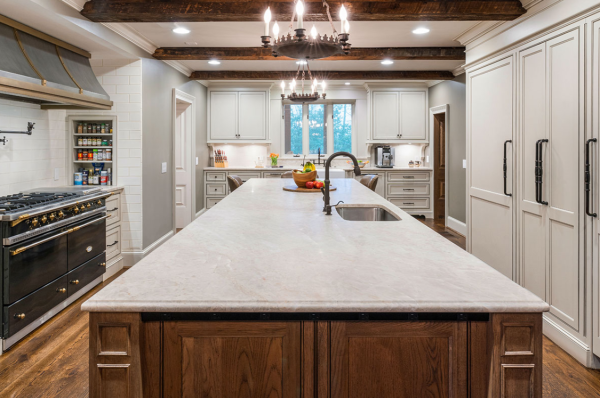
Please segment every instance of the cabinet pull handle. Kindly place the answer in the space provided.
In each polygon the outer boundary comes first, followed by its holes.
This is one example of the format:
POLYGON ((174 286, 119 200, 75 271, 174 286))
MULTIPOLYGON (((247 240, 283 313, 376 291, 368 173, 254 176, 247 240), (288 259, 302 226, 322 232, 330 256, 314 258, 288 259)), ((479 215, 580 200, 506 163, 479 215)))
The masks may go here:
POLYGON ((113 212, 118 210, 118 207, 111 210, 108 210, 108 212, 113 212))
POLYGON ((21 320, 25 318, 26 314, 25 316, 25 313, 20 313, 22 314, 15 314, 14 317, 21 320))
POLYGON ((79 280, 74 280, 70 281, 70 283, 75 285, 79 284, 79 280))
POLYGON ((403 202, 404 205, 414 205, 414 202, 403 202))
POLYGON ((549 142, 548 139, 541 139, 536 142, 535 176, 536 192, 536 202, 543 205, 548 205, 548 201, 543 201, 543 163, 542 154, 543 156, 542 148, 542 144, 549 142))
POLYGON ((109 245, 106 246, 109 247, 116 245, 119 241, 115 241, 115 242, 109 245))
POLYGON ((413 179, 416 177, 412 176, 403 176, 403 178, 408 179, 413 179))
POLYGON ((405 191, 414 191, 414 189, 405 189, 407 188, 403 189, 405 191))
POLYGON ((590 144, 593 142, 597 142, 597 138, 591 138, 586 141, 585 156, 585 170, 584 174, 585 188, 585 211, 587 215, 593 217, 597 217, 597 213, 593 213, 590 209, 590 204, 593 206, 592 200, 590 200, 591 192, 591 180, 590 169, 591 165, 590 160, 590 144))
POLYGON ((55 290, 59 293, 66 293, 67 291, 67 289, 65 288, 58 288, 55 290))
POLYGON ((511 197, 513 193, 508 193, 507 190, 507 144, 510 143, 512 144, 512 140, 506 140, 504 143, 503 164, 503 169, 504 189, 504 194, 507 196, 511 197))

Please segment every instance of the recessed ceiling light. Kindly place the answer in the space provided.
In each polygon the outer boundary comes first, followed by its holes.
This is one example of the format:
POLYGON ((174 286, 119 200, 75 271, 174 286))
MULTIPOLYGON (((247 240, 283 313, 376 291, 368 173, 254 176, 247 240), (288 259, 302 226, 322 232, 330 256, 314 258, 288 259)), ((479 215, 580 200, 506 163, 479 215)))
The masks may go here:
POLYGON ((221 63, 220 61, 216 60, 209 60, 208 63, 212 65, 220 65, 221 63))
POLYGON ((345 82, 345 85, 349 85, 352 83, 349 82, 345 82))
POLYGON ((177 27, 173 29, 173 32, 179 34, 187 34, 191 31, 183 27, 177 27))
POLYGON ((304 60, 300 60, 295 63, 298 65, 306 65, 307 63, 308 62, 304 60))
POLYGON ((412 31, 413 34, 425 34, 431 31, 427 28, 421 27, 422 28, 418 28, 412 31))
POLYGON ((380 62, 382 63, 380 64, 385 65, 392 65, 394 62, 391 60, 384 60, 380 62))

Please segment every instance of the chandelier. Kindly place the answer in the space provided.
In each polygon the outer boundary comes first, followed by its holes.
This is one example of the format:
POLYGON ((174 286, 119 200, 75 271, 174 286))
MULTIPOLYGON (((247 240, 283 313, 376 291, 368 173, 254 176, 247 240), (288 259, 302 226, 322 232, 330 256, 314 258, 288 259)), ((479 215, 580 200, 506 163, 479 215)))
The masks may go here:
POLYGON ((319 94, 318 89, 319 84, 317 79, 313 79, 308 63, 308 61, 301 61, 296 62, 299 64, 297 72, 295 77, 289 85, 290 93, 286 98, 285 91, 286 85, 284 81, 281 82, 281 86, 282 92, 281 96, 282 100, 287 99, 294 102, 302 102, 315 101, 321 98, 325 99, 326 95, 325 90, 326 86, 326 82, 322 80, 321 84, 322 94, 319 94), (306 74, 310 82, 312 82, 310 92, 305 92, 306 74), (298 79, 300 82, 300 93, 295 92, 298 79))
POLYGON ((266 11, 264 15, 265 27, 264 36, 260 36, 264 48, 271 48, 275 57, 280 55, 299 60, 316 59, 324 58, 338 54, 348 54, 352 45, 348 43, 349 35, 349 24, 345 7, 342 5, 339 13, 341 21, 341 33, 338 34, 333 23, 327 1, 323 0, 323 5, 332 29, 332 35, 319 35, 313 23, 309 36, 307 36, 303 20, 304 8, 304 4, 302 0, 295 0, 295 8, 290 23, 287 35, 279 36, 279 28, 277 20, 273 26, 273 32, 274 38, 272 44, 269 32, 271 17, 270 6, 266 11), (293 28, 294 20, 297 17, 296 29, 293 28))

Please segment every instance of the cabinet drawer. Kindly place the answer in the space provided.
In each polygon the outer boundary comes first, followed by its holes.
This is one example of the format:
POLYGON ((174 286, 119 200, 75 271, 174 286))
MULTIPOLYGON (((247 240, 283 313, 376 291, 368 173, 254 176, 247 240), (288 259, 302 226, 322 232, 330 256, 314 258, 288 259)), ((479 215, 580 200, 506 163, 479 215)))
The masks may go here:
POLYGON ((83 264, 67 274, 68 282, 68 295, 71 296, 101 275, 106 271, 106 256, 104 252, 98 256, 83 264))
POLYGON ((4 329, 5 337, 10 337, 62 302, 68 297, 67 293, 68 285, 66 275, 53 281, 11 305, 4 307, 4 329))
POLYGON ((225 182, 226 180, 226 173, 224 172, 207 172, 206 175, 206 182, 213 181, 225 182))
POLYGON ((108 198, 106 201, 107 214, 112 216, 107 219, 107 226, 118 223, 120 221, 121 217, 120 198, 120 194, 116 194, 108 198))
POLYGON ((281 178, 283 172, 263 172, 263 178, 281 178))
POLYGON ((388 172, 388 181, 393 182, 399 182, 404 181, 402 182, 423 181, 430 181, 430 172, 426 171, 417 171, 413 172, 411 171, 409 172, 388 172))
POLYGON ((210 209, 223 199, 224 198, 206 198, 206 209, 210 209))
POLYGON ((405 184, 397 183, 391 183, 387 185, 387 196, 411 196, 418 195, 422 196, 425 195, 429 195, 430 191, 430 187, 429 183, 403 183, 405 184))
POLYGON ((107 232, 106 239, 106 256, 107 262, 114 258, 118 256, 121 252, 121 227, 119 226, 107 232))
POLYGON ((209 196, 213 196, 218 195, 216 196, 221 196, 226 194, 226 185, 224 184, 206 184, 206 195, 209 196))
POLYGON ((259 172, 230 172, 232 173, 228 173, 228 175, 235 175, 241 178, 243 182, 245 182, 252 178, 261 178, 261 173, 259 172))
POLYGON ((406 210, 413 209, 430 209, 430 202, 429 198, 389 198, 388 200, 393 204, 401 208, 406 210))
POLYGON ((77 225, 81 228, 67 235, 68 241, 68 269, 72 270, 100 254, 105 252, 106 246, 106 223, 104 219, 94 221, 89 219, 77 225))

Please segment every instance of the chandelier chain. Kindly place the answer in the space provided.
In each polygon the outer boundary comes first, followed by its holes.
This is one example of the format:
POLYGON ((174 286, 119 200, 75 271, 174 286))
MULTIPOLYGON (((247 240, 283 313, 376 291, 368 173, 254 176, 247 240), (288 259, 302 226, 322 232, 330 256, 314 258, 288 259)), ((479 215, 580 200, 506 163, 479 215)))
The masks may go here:
POLYGON ((336 37, 337 37, 337 31, 332 20, 331 14, 330 13, 330 9, 329 5, 326 0, 323 0, 323 6, 326 7, 326 12, 331 26, 333 30, 333 36, 336 37))

